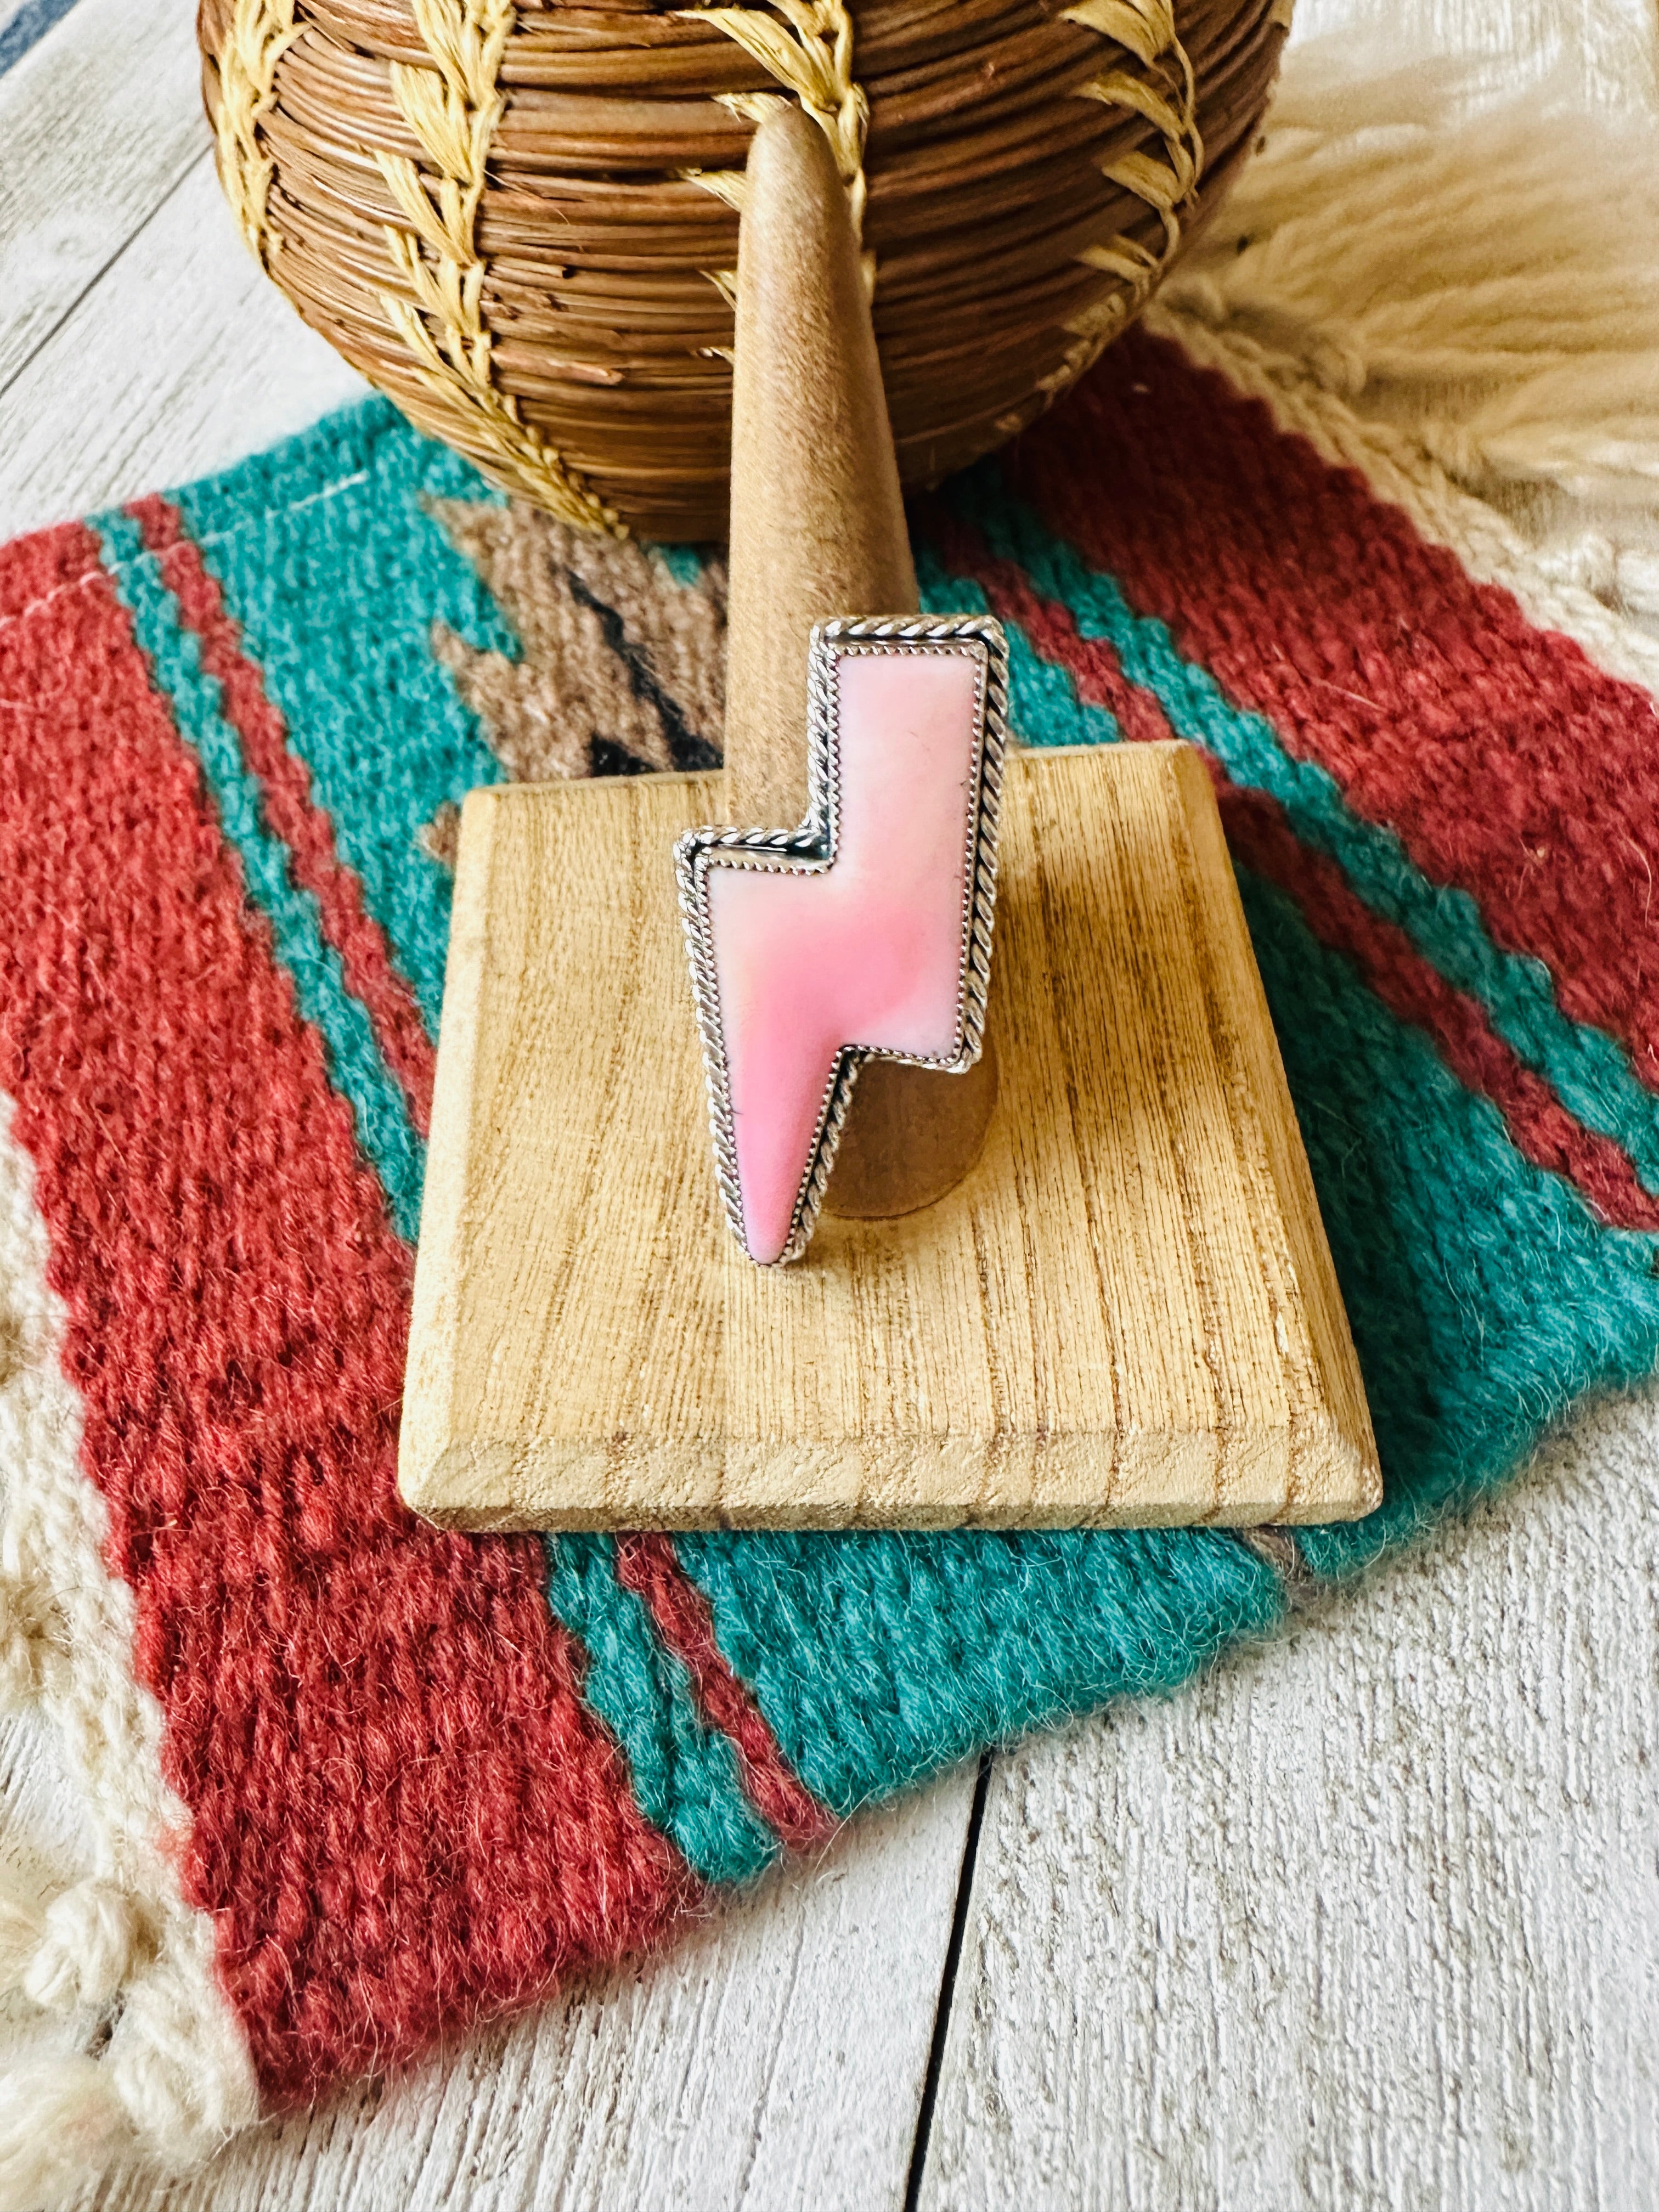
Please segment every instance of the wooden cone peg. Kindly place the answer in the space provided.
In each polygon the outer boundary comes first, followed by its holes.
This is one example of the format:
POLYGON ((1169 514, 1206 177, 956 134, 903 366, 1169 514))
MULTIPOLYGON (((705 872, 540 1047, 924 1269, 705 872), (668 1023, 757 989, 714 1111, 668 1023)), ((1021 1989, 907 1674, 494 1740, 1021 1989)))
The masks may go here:
MULTIPOLYGON (((813 625, 836 616, 914 613, 919 599, 873 330, 848 204, 824 134, 796 107, 773 112, 757 128, 750 153, 738 258, 734 376, 725 769, 731 820, 793 828, 807 812, 807 649, 813 625)), ((852 1218, 889 1218, 928 1206, 958 1182, 981 1153, 997 1092, 995 1048, 988 1045, 967 1071, 951 1076, 878 1058, 863 1065, 823 1200, 827 1212, 852 1218)))
POLYGON ((725 757, 727 802, 734 820, 793 827, 807 815, 807 662, 812 626, 834 616, 913 613, 920 604, 876 348, 848 201, 824 133, 793 106, 773 112, 757 129, 749 155, 738 269, 733 397, 725 757))
POLYGON ((1045 1527, 1324 1521, 1370 1511, 1381 1487, 1368 1408, 1207 774, 1190 746, 1148 744, 1005 751, 997 626, 920 617, 867 307, 843 193, 817 128, 791 110, 756 132, 739 257, 726 772, 482 789, 464 805, 400 1443, 399 1487, 409 1505, 452 1528, 1045 1527), (795 1188, 791 1144, 817 1146, 838 1098, 836 1051, 855 1044, 927 1061, 862 1064, 820 1218, 795 1188), (966 1059, 988 1020, 981 1076, 934 1073, 966 1059))

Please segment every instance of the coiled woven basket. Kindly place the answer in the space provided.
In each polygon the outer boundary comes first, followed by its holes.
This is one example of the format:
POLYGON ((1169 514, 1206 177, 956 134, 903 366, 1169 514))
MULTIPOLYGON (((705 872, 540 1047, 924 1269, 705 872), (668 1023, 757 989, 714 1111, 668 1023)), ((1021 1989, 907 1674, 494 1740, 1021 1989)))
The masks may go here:
POLYGON ((1079 375, 1139 307, 1250 142, 1270 91, 1290 0, 752 0, 740 6, 667 6, 659 0, 201 0, 199 29, 221 177, 248 244, 303 316, 423 428, 467 453, 494 483, 568 520, 671 539, 718 538, 726 531, 733 274, 747 137, 765 100, 796 98, 828 133, 860 225, 899 460, 908 483, 933 483, 1018 432, 1079 375))

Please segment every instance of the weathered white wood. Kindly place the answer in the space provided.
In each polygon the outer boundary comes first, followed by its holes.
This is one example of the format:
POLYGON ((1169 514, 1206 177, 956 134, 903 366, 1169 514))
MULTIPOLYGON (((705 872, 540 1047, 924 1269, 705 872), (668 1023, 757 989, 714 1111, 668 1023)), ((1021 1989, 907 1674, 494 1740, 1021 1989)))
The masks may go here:
POLYGON ((1540 76, 1559 67, 1565 89, 1599 104, 1638 112, 1651 111, 1659 94, 1659 63, 1652 0, 1297 0, 1297 30, 1304 36, 1325 27, 1376 31, 1401 58, 1410 52, 1458 52, 1491 58, 1505 78, 1540 76))
MULTIPOLYGON (((923 2208, 1133 2206, 1135 2212, 1478 2206, 1485 2212, 1572 2212, 1649 2203, 1659 2160, 1659 1870, 1651 1844, 1651 1749, 1659 1709, 1659 1642, 1651 1596, 1659 1565, 1659 1400, 1587 1414, 1502 1504, 1392 1569, 1287 1641, 1230 1666, 1167 1706, 1129 1709, 1000 1762, 993 1773, 919 2198, 923 2208)), ((1555 67, 1565 94, 1651 114, 1659 82, 1652 0, 1299 0, 1297 33, 1374 32, 1395 59, 1425 49, 1486 55, 1518 80, 1555 67)), ((1512 516, 1524 529, 1566 526, 1521 500, 1512 516)))
MULTIPOLYGON (((126 0, 80 0, 0 81, 0 392, 181 179, 208 142, 195 77, 192 7, 126 0)), ((100 395, 89 386, 82 396, 88 414, 99 409, 100 395)))
POLYGON ((3 38, 8 27, 29 3, 31 0, 0 0, 0 38, 3 38))
MULTIPOLYGON (((58 1891, 94 1870, 83 1837, 85 1813, 79 1790, 68 1771, 50 1725, 38 1711, 27 1710, 0 1717, 0 1899, 38 1915, 58 1891)), ((0 1991, 0 2063, 62 2056, 84 2045, 84 2025, 71 2017, 43 2013, 16 1991, 0 1991)))
POLYGON ((7 431, 0 444, 0 538, 191 478, 270 444, 367 391, 362 380, 302 324, 259 270, 235 234, 205 150, 178 187, 14 379, 1 401, 7 431))
POLYGON ((1654 1850, 1652 1748, 1659 1733, 1659 1399, 1603 1411, 1550 1450, 1503 1504, 1378 1575, 1360 1595, 1166 1704, 1136 1705, 1001 1763, 988 1796, 921 2202, 931 2212, 1121 2205, 1148 2212, 1478 2207, 1484 2212, 1583 2212, 1650 2203, 1659 2163, 1659 1869, 1654 1850))

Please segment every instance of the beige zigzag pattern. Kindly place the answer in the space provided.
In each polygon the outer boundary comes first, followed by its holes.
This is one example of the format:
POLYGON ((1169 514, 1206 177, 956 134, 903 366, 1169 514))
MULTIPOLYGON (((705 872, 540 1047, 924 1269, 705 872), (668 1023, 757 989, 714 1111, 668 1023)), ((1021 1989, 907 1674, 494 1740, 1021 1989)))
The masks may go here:
MULTIPOLYGON (((712 562, 692 584, 678 582, 662 556, 629 541, 595 537, 527 505, 436 501, 432 511, 456 547, 471 562, 520 641, 519 657, 477 648, 441 623, 434 626, 433 647, 512 781, 544 781, 630 766, 657 769, 709 763, 718 756, 723 722, 725 570, 712 562)), ((423 841, 445 857, 453 843, 453 817, 447 809, 423 841)))

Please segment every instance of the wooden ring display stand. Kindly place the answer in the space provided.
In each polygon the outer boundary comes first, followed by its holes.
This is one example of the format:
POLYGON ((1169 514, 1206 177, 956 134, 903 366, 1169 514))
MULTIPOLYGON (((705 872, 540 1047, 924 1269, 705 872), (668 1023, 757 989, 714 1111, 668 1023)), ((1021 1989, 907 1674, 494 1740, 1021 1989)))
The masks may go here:
POLYGON ((898 1139, 886 1190, 824 1223, 797 1265, 757 1268, 724 1228, 706 1133, 703 1077, 672 882, 675 837, 707 822, 799 817, 806 635, 813 621, 915 605, 890 445, 845 198, 817 132, 786 112, 757 133, 740 268, 727 775, 696 775, 478 791, 464 811, 399 1462, 405 1501, 451 1527, 1054 1525, 1334 1519, 1370 1510, 1380 1493, 1376 1451, 1357 1364, 1206 772, 1189 746, 1127 744, 1011 755, 1006 771, 989 1024, 1000 1075, 994 1106, 950 1119, 969 1079, 912 1069, 885 1125, 898 1139), (920 1158, 929 1190, 901 1187, 920 1158))

